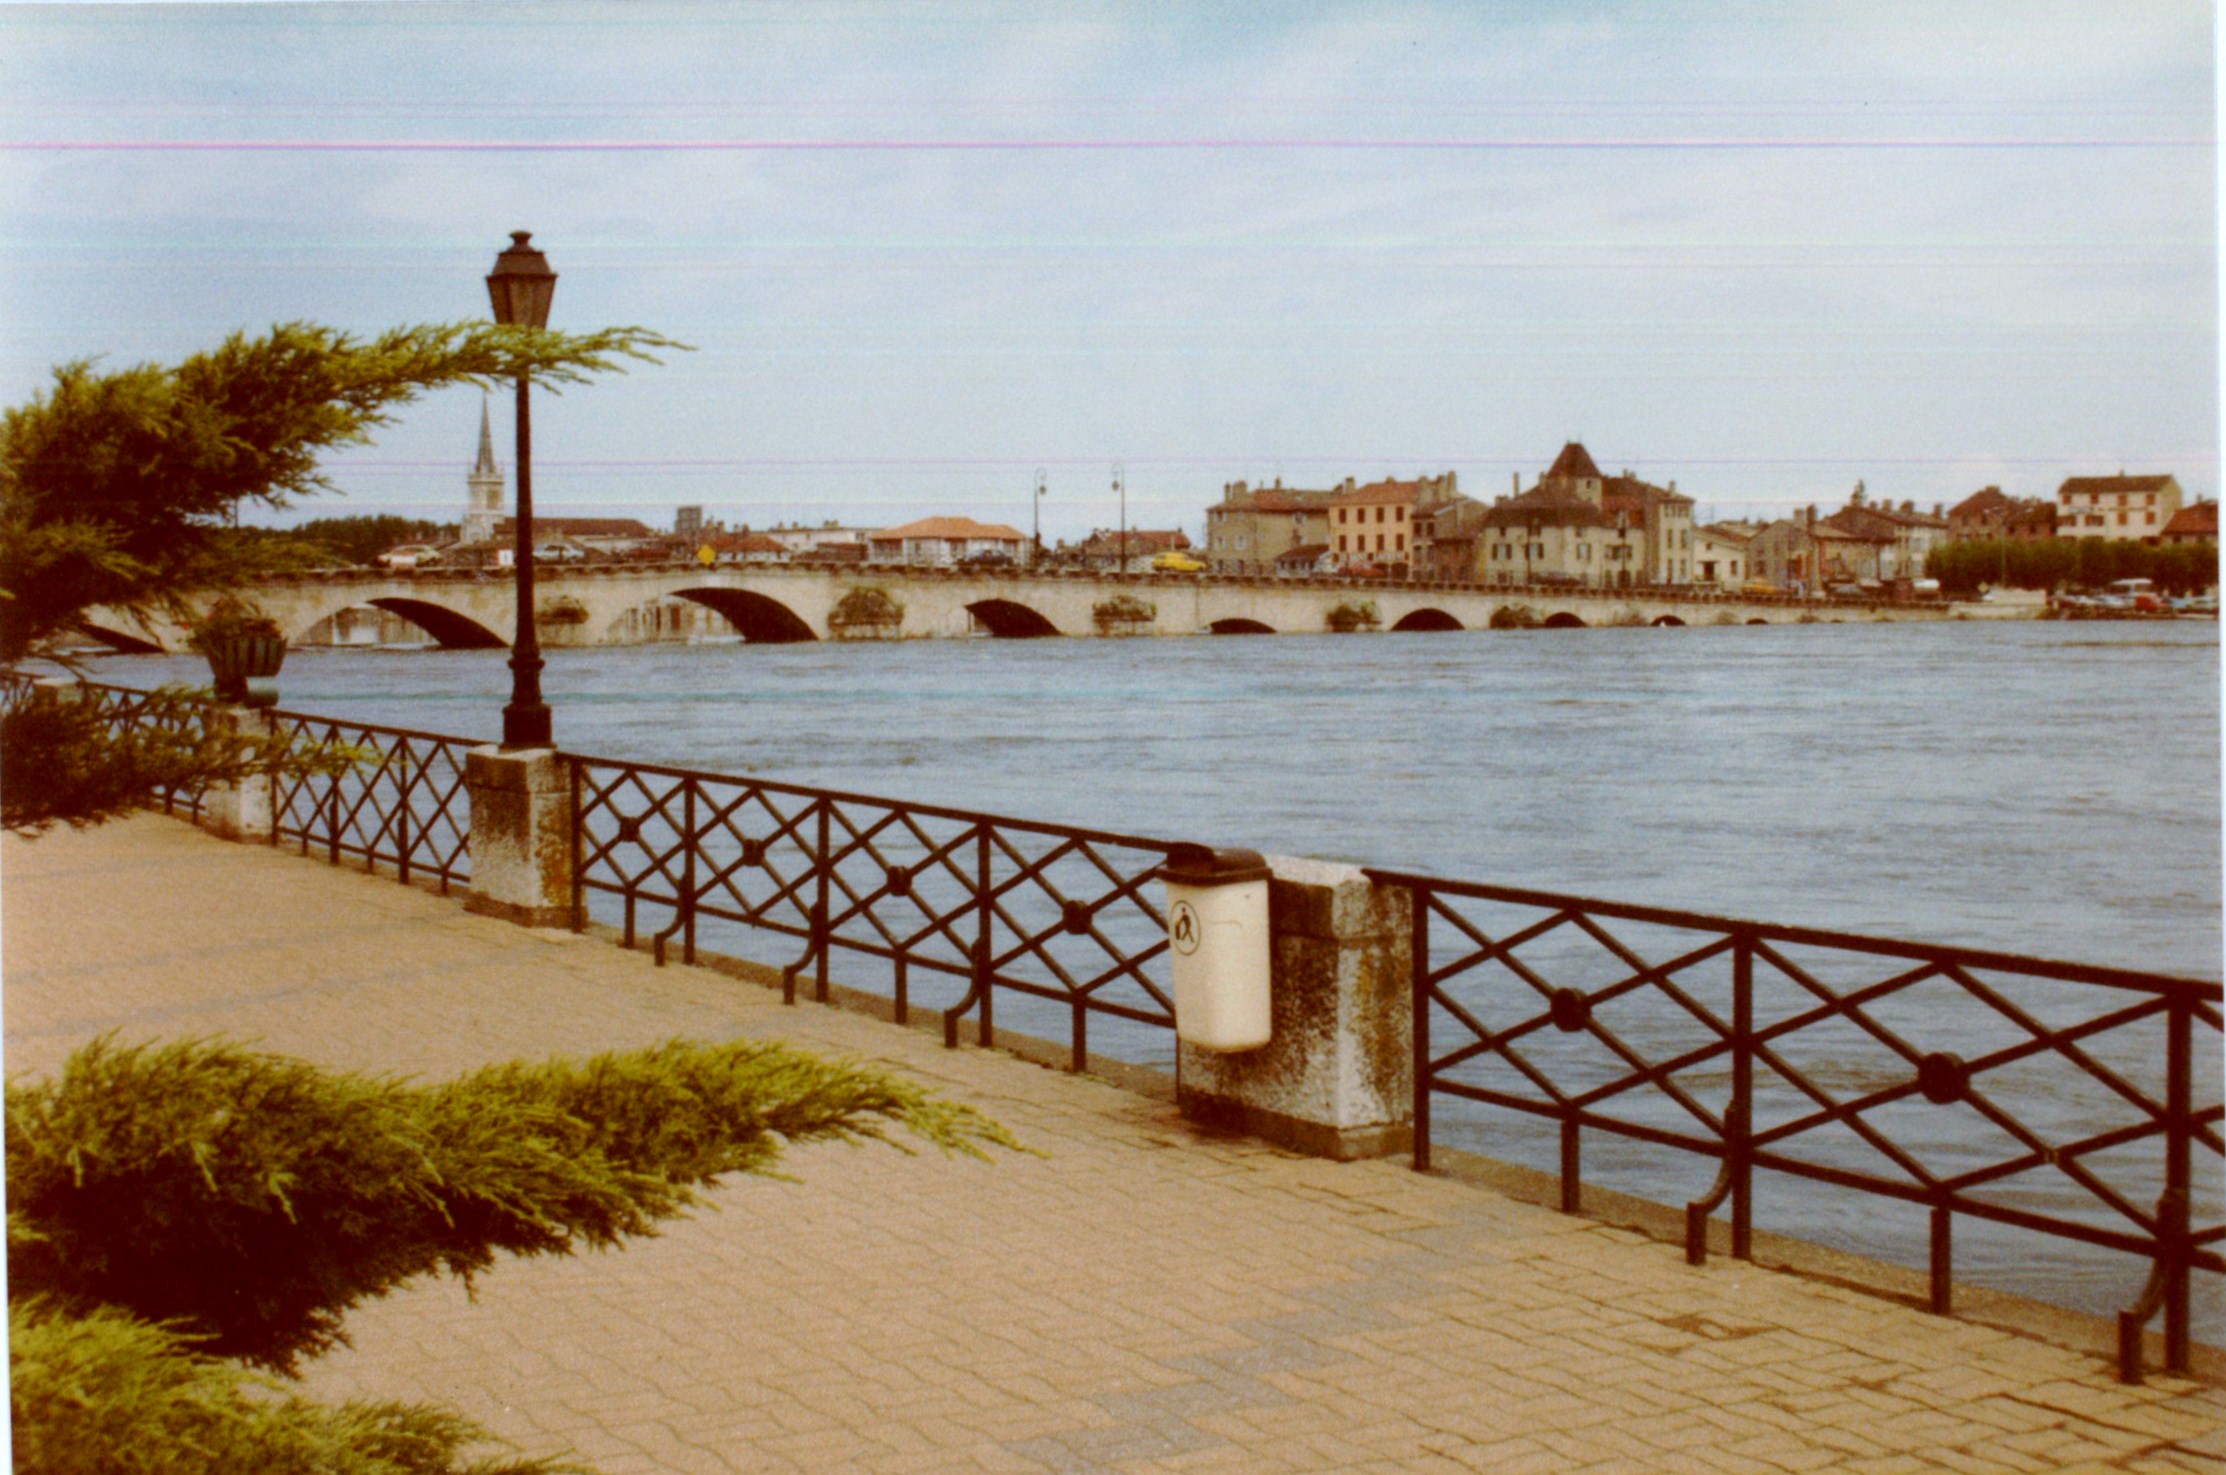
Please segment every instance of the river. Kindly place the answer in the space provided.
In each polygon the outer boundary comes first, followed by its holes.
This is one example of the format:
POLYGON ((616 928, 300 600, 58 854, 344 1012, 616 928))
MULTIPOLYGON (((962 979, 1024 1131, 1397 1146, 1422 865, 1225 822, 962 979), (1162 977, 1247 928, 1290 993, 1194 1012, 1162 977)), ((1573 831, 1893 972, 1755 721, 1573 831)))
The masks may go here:
MULTIPOLYGON (((545 683, 559 741, 572 749, 1147 835, 1368 863, 1660 906, 2216 978, 2221 970, 2220 666, 2215 622, 2126 623, 1975 622, 1170 639, 672 646, 550 651, 545 683)), ((509 682, 504 652, 302 651, 290 655, 280 685, 287 708, 468 736, 496 734, 509 682)), ((1958 1241, 1958 1272, 2100 1312, 2130 1302, 2140 1278, 2118 1257, 2024 1237, 1997 1242, 1983 1229, 1958 1241)), ((1757 1224, 1922 1264, 1921 1214, 1847 1225, 1845 1201, 1782 1182, 1758 1197, 1757 1224)), ((1442 1139, 1551 1167, 1552 1144, 1484 1128, 1455 1111, 1442 1139)), ((1674 1202, 1692 1194, 1687 1174, 1654 1182, 1641 1154, 1600 1152, 1602 1180, 1674 1202)), ((197 661, 146 656, 105 660, 95 674, 132 685, 206 680, 197 661)), ((1109 1034, 1102 1050, 1163 1058, 1164 1037, 1129 1043, 1109 1034)), ((2217 1091, 2215 1047, 2198 1055, 2199 1091, 2217 1091)))

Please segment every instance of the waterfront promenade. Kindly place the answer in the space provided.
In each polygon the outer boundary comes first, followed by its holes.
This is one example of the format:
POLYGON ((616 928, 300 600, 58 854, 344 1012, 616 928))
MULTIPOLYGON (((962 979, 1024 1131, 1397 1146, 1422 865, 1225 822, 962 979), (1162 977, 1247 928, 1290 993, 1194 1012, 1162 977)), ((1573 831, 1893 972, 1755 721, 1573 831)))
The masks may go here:
POLYGON ((351 1318, 356 1348, 310 1365, 314 1395, 441 1399, 534 1453, 567 1449, 605 1471, 1070 1470, 2213 1470, 2226 1452, 2226 1394, 2167 1376, 2124 1388, 2103 1357, 1920 1312, 1876 1296, 1722 1260, 1694 1270, 1673 1247, 1383 1162, 1336 1165, 1197 1131, 1165 1100, 824 1007, 781 1008, 776 994, 705 969, 656 969, 642 953, 464 914, 458 901, 150 818, 1 846, 8 1070, 46 1073, 86 1038, 228 1035, 339 1067, 439 1077, 493 1060, 701 1037, 775 1036, 900 1067, 995 1115, 1036 1151, 986 1163, 828 1146, 793 1155, 794 1183, 742 1179, 718 1191, 711 1211, 617 1254, 497 1266, 472 1301, 454 1283, 420 1284, 351 1318))

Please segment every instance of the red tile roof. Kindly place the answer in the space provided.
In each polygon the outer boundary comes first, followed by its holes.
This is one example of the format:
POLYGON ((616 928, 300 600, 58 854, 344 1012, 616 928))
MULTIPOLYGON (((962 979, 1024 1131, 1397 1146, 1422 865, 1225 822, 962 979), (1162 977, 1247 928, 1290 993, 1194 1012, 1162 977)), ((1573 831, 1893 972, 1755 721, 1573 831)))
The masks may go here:
POLYGON ((2067 478, 2059 488, 2059 498, 2074 494, 2158 491, 2174 479, 2168 474, 2129 476, 2120 474, 2113 476, 2067 478))
POLYGON ((1599 479, 1603 475, 1584 447, 1578 442, 1568 442, 1543 477, 1548 480, 1599 479))
POLYGON ((2200 501, 2181 508, 2163 528, 2162 536, 2186 536, 2218 538, 2218 503, 2210 501, 2200 501))
POLYGON ((873 542, 895 541, 912 539, 987 540, 1006 542, 1026 542, 1026 535, 1006 525, 984 524, 965 517, 933 517, 869 533, 869 540, 873 542))

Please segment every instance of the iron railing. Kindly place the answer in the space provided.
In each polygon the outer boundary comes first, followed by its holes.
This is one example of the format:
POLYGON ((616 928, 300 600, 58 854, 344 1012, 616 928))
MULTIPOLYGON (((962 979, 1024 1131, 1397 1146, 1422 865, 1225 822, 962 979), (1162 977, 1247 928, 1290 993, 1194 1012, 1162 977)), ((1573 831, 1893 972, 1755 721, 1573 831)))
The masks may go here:
POLYGON ((992 1043, 998 991, 1050 1002, 1068 1014, 1071 1068, 1087 1067, 1091 1016, 1172 1029, 1166 923, 1149 887, 1172 844, 1145 838, 657 765, 573 756, 569 758, 573 783, 575 922, 584 926, 591 897, 618 898, 625 940, 634 943, 647 906, 666 924, 653 937, 660 962, 675 937, 690 963, 706 924, 740 925, 798 938, 805 949, 784 971, 784 998, 793 1003, 800 973, 812 969, 816 997, 827 999, 833 950, 886 963, 895 1017, 908 1022, 915 973, 964 981, 965 993, 943 1013, 946 1043, 956 1044, 960 1020, 975 1012, 980 1042, 992 1043))
MULTIPOLYGON (((323 747, 350 761, 277 773, 255 781, 268 785, 273 846, 294 842, 305 855, 319 850, 331 861, 354 858, 376 873, 382 864, 393 868, 399 879, 432 878, 443 892, 470 877, 468 796, 465 787, 465 754, 480 741, 270 709, 269 731, 300 751, 323 747)), ((79 696, 117 729, 157 722, 184 731, 198 731, 208 705, 190 696, 82 681, 79 696)), ((164 789, 160 795, 164 812, 202 819, 207 794, 197 789, 164 789)))
POLYGON ((271 731, 300 749, 322 747, 343 750, 356 760, 327 770, 312 768, 276 775, 271 781, 272 844, 295 843, 303 855, 320 850, 332 863, 351 857, 375 873, 381 864, 391 865, 402 882, 429 877, 445 895, 452 885, 470 880, 469 822, 470 804, 466 781, 467 753, 484 741, 271 710, 271 731))
POLYGON ((1953 1224, 1957 1215, 2142 1256, 2153 1268, 2146 1291, 2119 1319, 2120 1376, 2139 1380, 2142 1330, 2161 1309, 2167 1366, 2189 1366, 2191 1271, 2226 1272, 2219 1215, 2221 985, 2215 982, 1781 926, 1371 869, 1371 879, 1410 890, 1416 1167, 1429 1167, 1433 1097, 1457 1098, 1559 1124, 1561 1207, 1573 1213, 1581 1200, 1583 1135, 1595 1131, 1720 1162, 1713 1186, 1686 1207, 1686 1255, 1702 1263, 1709 1216, 1729 1201, 1731 1253, 1749 1258, 1757 1170, 1903 1201, 1929 1211, 1931 1308, 1945 1314, 1953 1296, 1953 1224))

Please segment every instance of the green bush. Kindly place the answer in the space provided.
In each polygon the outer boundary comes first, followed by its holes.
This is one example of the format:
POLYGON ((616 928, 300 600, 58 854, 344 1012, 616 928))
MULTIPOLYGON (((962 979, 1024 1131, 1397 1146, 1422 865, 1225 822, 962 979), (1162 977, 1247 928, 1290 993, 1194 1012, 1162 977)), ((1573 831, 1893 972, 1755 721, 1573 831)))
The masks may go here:
POLYGON ((1982 586, 2002 585, 2047 590, 2070 586, 2099 587, 2122 578, 2150 578, 2167 594, 2186 595, 2216 587, 2219 581, 2218 549, 2212 544, 2153 546, 2131 541, 2061 538, 2046 540, 1969 540, 1938 546, 1927 555, 1926 575, 1940 581, 1943 592, 1952 597, 1970 597, 1982 586))
POLYGON ((1093 621, 1100 634, 1111 634, 1117 629, 1127 633, 1150 624, 1156 617, 1156 605, 1124 593, 1096 602, 1092 611, 1093 621))
POLYGON ((875 586, 857 586, 848 590, 830 613, 830 627, 839 632, 860 629, 875 630, 893 628, 901 624, 904 607, 882 588, 875 586))
POLYGON ((946 1150, 979 1155, 983 1144, 1013 1145, 1003 1130, 970 1108, 937 1100, 913 1082, 765 1042, 684 1043, 576 1060, 494 1066, 437 1086, 333 1072, 219 1041, 123 1047, 103 1038, 76 1051, 55 1080, 6 1087, 10 1299, 35 1296, 74 1316, 111 1306, 200 1338, 203 1350, 281 1372, 343 1341, 343 1313, 416 1277, 441 1271, 469 1280, 502 1253, 537 1255, 613 1246, 698 1203, 697 1189, 728 1173, 767 1173, 787 1143, 824 1139, 891 1141, 894 1127, 946 1150))
POLYGON ((419 1405, 350 1402, 331 1407, 284 1395, 272 1380, 199 1352, 180 1334, 109 1310, 74 1318, 20 1303, 9 1310, 9 1357, 14 1468, 18 1475, 326 1475, 550 1475, 581 1468, 538 1460, 460 1459, 462 1450, 492 1442, 485 1432, 457 1414, 419 1405))
POLYGON ((1362 629, 1374 629, 1380 624, 1377 609, 1373 601, 1341 602, 1326 614, 1326 626, 1335 633, 1349 633, 1362 629))
POLYGON ((1532 607, 1523 604, 1499 605, 1492 612, 1488 620, 1488 627, 1496 630, 1537 628, 1541 623, 1539 615, 1532 607))

